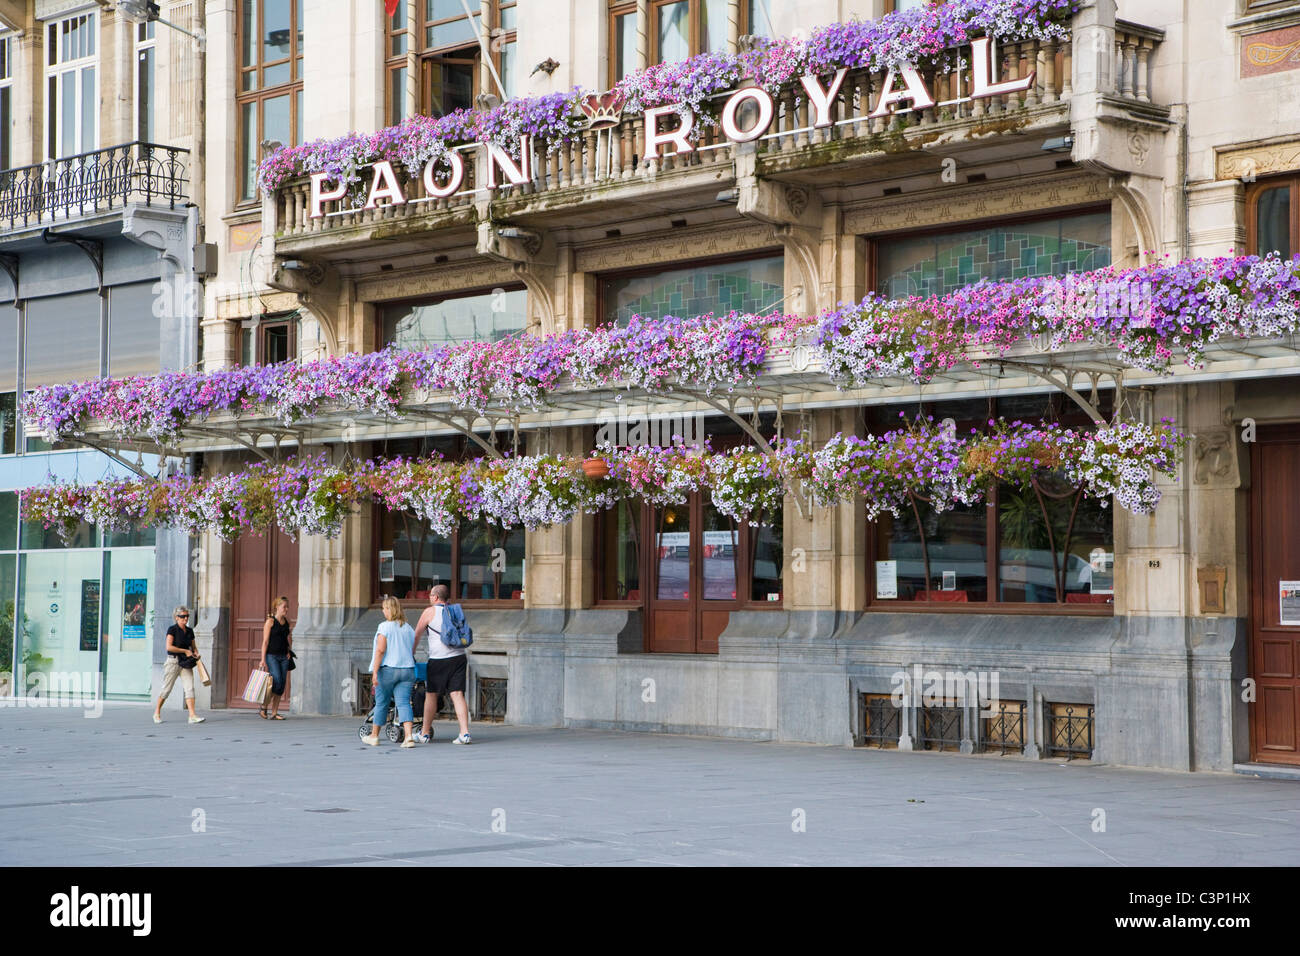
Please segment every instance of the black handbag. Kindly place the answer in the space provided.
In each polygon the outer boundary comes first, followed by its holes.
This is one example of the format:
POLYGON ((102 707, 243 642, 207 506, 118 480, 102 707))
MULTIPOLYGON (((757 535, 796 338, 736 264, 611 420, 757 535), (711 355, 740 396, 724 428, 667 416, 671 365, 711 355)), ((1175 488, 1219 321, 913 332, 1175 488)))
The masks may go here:
POLYGON ((198 664, 198 658, 192 656, 186 655, 178 658, 178 665, 183 669, 192 669, 198 664))
POLYGON ((292 650, 289 650, 287 654, 287 671, 291 671, 295 669, 296 665, 295 660, 296 656, 292 650))

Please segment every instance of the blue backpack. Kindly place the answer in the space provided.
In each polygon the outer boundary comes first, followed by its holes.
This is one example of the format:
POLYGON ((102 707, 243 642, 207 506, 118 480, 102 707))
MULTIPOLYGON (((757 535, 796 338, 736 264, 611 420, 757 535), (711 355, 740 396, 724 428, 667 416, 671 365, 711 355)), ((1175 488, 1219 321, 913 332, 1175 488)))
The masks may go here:
POLYGON ((472 630, 467 623, 462 609, 459 604, 452 604, 445 607, 443 618, 443 630, 440 635, 442 642, 447 646, 455 648, 463 648, 472 644, 473 638, 472 630))

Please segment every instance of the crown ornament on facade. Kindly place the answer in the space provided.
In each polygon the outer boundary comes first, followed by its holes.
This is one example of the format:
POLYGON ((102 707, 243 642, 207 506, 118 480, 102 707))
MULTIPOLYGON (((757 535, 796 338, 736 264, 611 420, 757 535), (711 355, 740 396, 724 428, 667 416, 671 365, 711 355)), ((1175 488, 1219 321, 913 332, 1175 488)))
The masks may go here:
POLYGON ((598 129, 619 124, 627 95, 621 90, 616 89, 597 94, 587 94, 578 102, 583 114, 588 118, 588 130, 598 129))

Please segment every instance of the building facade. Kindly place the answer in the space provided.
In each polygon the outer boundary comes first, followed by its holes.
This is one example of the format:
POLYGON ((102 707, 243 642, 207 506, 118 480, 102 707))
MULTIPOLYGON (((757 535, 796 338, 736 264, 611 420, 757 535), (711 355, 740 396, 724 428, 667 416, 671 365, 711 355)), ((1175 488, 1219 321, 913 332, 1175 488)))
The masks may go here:
MULTIPOLYGON (((474 624, 470 703, 522 724, 713 734, 756 739, 1061 756, 1188 771, 1300 763, 1300 630, 1280 608, 1279 586, 1300 579, 1300 396, 1293 342, 1215 350, 1164 377, 1091 353, 1021 355, 918 385, 895 379, 844 391, 797 356, 764 372, 761 388, 731 404, 684 392, 581 402, 559 396, 536 415, 467 418, 434 401, 397 422, 327 412, 290 428, 266 420, 217 423, 183 443, 199 469, 222 473, 283 448, 346 457, 476 454, 483 446, 584 455, 597 445, 708 439, 716 449, 781 434, 876 433, 919 413, 967 430, 996 417, 1086 424, 1097 417, 1170 418, 1194 437, 1184 466, 1152 516, 1084 504, 1065 512, 1002 488, 975 507, 868 521, 860 504, 817 510, 786 504, 755 527, 735 527, 701 494, 680 507, 613 510, 533 533, 466 524, 446 538, 408 514, 353 514, 338 537, 203 537, 197 544, 199 635, 212 666, 211 706, 237 706, 272 597, 288 595, 297 627, 293 705, 313 714, 353 713, 384 593, 420 602, 434 583, 448 583, 474 624), (899 674, 997 674, 997 714, 940 693, 931 707, 893 706, 899 674)), ((961 49, 954 65, 919 77, 930 97, 888 107, 889 79, 862 67, 846 69, 820 123, 812 91, 791 79, 750 141, 708 127, 686 148, 614 101, 594 102, 589 129, 512 173, 486 149, 466 152, 459 185, 395 165, 394 191, 378 203, 369 168, 349 194, 301 175, 259 190, 257 165, 277 148, 378 130, 409 117, 580 88, 600 92, 647 66, 894 11, 892 0, 727 0, 399 3, 391 18, 380 3, 208 1, 203 208, 221 263, 200 327, 205 369, 564 331, 642 316, 771 311, 809 315, 873 293, 895 298, 948 292, 971 284, 1237 253, 1298 251, 1300 4, 1213 0, 1195 10, 1170 0, 1081 0, 1064 39, 961 49)))
MULTIPOLYGON (((35 387, 104 376, 144 375, 195 366, 198 306, 194 292, 194 247, 201 237, 193 183, 196 148, 198 55, 188 40, 179 44, 159 26, 129 22, 106 3, 41 1, 0 4, 0 365, 0 674, 0 696, 42 696, 53 681, 110 699, 146 699, 160 673, 171 609, 190 595, 189 540, 176 532, 117 533, 85 525, 68 542, 39 524, 19 521, 20 490, 47 480, 84 481, 111 475, 158 472, 158 456, 122 457, 74 443, 49 444, 24 428, 23 397, 35 387)), ((194 4, 170 4, 170 13, 190 18, 194 4)))

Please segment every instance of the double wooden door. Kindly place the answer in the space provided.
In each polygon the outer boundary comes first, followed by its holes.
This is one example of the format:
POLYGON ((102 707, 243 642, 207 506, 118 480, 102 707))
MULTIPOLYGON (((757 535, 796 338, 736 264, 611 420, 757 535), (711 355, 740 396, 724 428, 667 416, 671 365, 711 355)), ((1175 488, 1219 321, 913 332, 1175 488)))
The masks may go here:
POLYGON ((1251 756, 1253 761, 1300 765, 1300 424, 1259 429, 1256 443, 1252 444, 1250 583, 1250 674, 1255 683, 1255 701, 1251 706, 1251 756))
POLYGON ((649 518, 649 585, 647 599, 647 629, 650 652, 717 653, 719 636, 727 626, 731 612, 745 604, 747 582, 737 579, 745 536, 735 522, 718 512, 703 494, 695 493, 685 505, 652 509, 649 518))
MULTIPOLYGON (((250 675, 260 661, 264 626, 273 600, 281 596, 288 597, 290 624, 296 623, 298 575, 298 545, 282 533, 277 531, 262 536, 242 535, 233 546, 232 617, 226 705, 237 708, 250 708, 257 706, 244 701, 242 695, 250 675)), ((286 710, 291 696, 287 682, 281 709, 286 710)))

